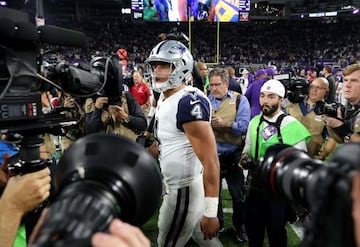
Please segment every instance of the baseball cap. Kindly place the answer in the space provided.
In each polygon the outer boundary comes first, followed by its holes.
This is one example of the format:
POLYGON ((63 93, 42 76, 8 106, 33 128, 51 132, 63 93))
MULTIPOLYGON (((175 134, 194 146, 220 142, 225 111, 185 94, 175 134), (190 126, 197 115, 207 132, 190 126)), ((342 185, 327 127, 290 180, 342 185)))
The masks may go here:
POLYGON ((260 69, 256 71, 255 76, 256 78, 260 76, 261 75, 266 75, 266 73, 264 69, 260 69))
POLYGON ((281 82, 277 80, 273 79, 266 81, 261 88, 260 92, 264 92, 273 93, 281 97, 284 97, 285 95, 285 88, 281 82))
POLYGON ((270 67, 268 67, 265 71, 267 76, 272 76, 276 74, 276 70, 274 68, 270 67))

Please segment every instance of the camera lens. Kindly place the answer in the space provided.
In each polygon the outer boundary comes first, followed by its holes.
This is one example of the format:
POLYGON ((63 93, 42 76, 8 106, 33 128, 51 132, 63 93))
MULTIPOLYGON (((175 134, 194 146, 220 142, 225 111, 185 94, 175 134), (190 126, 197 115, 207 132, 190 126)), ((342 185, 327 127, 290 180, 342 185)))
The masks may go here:
POLYGON ((106 231, 113 218, 118 218, 135 225, 141 225, 152 216, 157 208, 161 198, 162 182, 159 166, 152 156, 139 144, 123 136, 97 133, 89 135, 79 139, 66 150, 60 160, 55 175, 55 186, 57 190, 57 197, 48 212, 38 238, 33 246, 83 246, 83 241, 89 241, 91 234, 97 231, 106 231))
POLYGON ((269 195, 275 198, 289 200, 296 204, 299 204, 304 207, 309 208, 307 197, 308 189, 308 184, 313 172, 323 166, 321 162, 313 160, 311 158, 308 154, 300 150, 284 144, 277 144, 268 148, 260 167, 260 176, 269 195))

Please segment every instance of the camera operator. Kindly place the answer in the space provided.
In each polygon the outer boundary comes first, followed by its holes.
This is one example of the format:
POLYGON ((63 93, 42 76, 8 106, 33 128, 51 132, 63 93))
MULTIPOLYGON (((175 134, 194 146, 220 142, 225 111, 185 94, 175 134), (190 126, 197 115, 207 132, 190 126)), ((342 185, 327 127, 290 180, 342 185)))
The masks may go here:
POLYGON ((344 69, 343 95, 347 102, 346 110, 343 114, 340 106, 337 110, 337 116, 323 115, 323 119, 326 124, 331 128, 330 134, 338 143, 351 142, 356 142, 360 141, 360 114, 359 110, 360 102, 360 64, 353 64, 344 69))
POLYGON ((298 120, 308 129, 311 134, 311 138, 307 144, 307 150, 309 155, 313 158, 318 155, 324 143, 324 137, 325 125, 323 121, 318 121, 315 114, 314 109, 317 101, 324 101, 325 97, 328 92, 329 88, 329 84, 326 78, 321 77, 314 79, 309 88, 309 93, 307 97, 303 100, 298 103, 290 103, 286 108, 286 112, 298 120))
MULTIPOLYGON (((1 184, 6 184, 3 192, 0 198, 0 239, 2 247, 13 246, 16 236, 17 231, 21 225, 21 221, 24 216, 49 197, 50 193, 50 170, 47 168, 36 172, 10 177, 7 172, 7 159, 10 156, 5 156, 4 162, 0 170, 1 177, 2 179, 1 184)), ((21 241, 20 236, 19 240, 19 244, 26 246, 26 243, 21 241)))
POLYGON ((129 92, 122 91, 120 99, 115 102, 109 102, 109 97, 98 97, 95 102, 90 98, 86 100, 85 107, 86 116, 85 127, 85 132, 88 134, 104 131, 107 133, 113 133, 125 136, 135 141, 141 131, 145 131, 147 127, 147 121, 143 111, 133 95, 129 92), (103 108, 109 104, 108 107, 103 108))
POLYGON ((306 151, 306 142, 310 138, 310 134, 306 128, 297 120, 293 117, 283 113, 281 107, 285 94, 285 88, 281 82, 277 80, 272 79, 264 83, 260 90, 260 104, 262 113, 254 117, 251 121, 247 132, 245 145, 242 156, 241 165, 244 169, 249 169, 247 181, 249 189, 245 204, 245 225, 249 240, 249 247, 259 247, 263 246, 265 231, 266 229, 270 247, 283 247, 287 246, 287 235, 285 226, 288 219, 289 205, 283 202, 272 200, 267 197, 260 184, 258 161, 264 156, 268 147, 277 143, 285 143, 306 151))

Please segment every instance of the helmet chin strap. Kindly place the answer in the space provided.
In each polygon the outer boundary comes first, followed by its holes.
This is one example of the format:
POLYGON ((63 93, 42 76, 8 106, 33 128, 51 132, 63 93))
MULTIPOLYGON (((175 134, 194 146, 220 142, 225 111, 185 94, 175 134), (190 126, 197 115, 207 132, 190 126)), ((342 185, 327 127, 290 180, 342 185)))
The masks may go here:
POLYGON ((169 86, 168 82, 167 80, 167 82, 157 83, 156 82, 152 84, 153 88, 153 90, 159 93, 166 91, 168 88, 169 90, 168 84, 169 86))

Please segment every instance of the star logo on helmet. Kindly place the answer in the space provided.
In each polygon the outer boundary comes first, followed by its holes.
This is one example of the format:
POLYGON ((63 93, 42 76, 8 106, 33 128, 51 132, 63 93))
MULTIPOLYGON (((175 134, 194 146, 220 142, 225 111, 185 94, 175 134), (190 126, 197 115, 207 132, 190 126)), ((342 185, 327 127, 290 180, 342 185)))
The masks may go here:
POLYGON ((170 48, 169 53, 177 53, 184 54, 186 50, 186 47, 179 45, 171 47, 171 50, 170 48))

